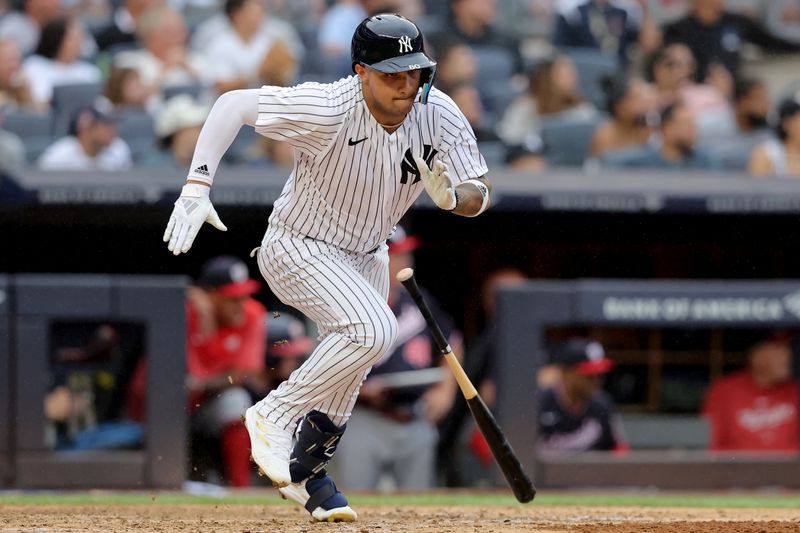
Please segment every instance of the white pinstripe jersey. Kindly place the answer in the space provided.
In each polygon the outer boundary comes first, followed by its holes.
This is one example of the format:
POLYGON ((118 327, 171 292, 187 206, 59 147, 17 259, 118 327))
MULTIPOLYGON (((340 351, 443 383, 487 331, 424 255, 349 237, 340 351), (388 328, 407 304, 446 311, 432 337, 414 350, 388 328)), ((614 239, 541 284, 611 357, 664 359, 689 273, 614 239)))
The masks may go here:
POLYGON ((477 147, 475 136, 465 117, 448 96, 433 87, 427 104, 415 103, 400 127, 389 135, 371 115, 363 98, 360 77, 351 76, 330 84, 308 83, 286 88, 263 86, 260 91, 256 131, 265 136, 289 142, 295 149, 294 168, 269 218, 270 230, 278 236, 286 233, 322 241, 343 249, 360 252, 370 251, 385 241, 395 225, 424 189, 413 157, 424 157, 431 167, 434 160, 439 159, 448 165, 453 181, 460 181, 485 175, 488 169, 477 147))

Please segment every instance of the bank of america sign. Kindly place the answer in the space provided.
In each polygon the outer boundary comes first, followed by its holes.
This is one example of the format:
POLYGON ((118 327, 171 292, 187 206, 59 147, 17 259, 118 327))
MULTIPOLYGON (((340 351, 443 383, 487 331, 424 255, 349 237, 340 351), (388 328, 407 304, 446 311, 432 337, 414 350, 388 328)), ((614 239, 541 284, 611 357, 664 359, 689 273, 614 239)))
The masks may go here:
POLYGON ((610 296, 603 299, 602 310, 604 318, 608 320, 663 321, 769 322, 783 320, 790 317, 800 319, 800 291, 796 291, 781 297, 618 297, 610 296))

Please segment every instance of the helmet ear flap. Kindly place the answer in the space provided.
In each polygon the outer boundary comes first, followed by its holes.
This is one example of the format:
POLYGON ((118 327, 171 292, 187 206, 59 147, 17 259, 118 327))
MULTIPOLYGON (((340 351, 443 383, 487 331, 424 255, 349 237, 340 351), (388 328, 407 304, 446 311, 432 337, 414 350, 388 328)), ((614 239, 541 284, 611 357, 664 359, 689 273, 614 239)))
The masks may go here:
POLYGON ((427 103, 429 94, 434 82, 435 74, 435 66, 432 67, 429 67, 422 70, 420 81, 420 94, 419 101, 422 105, 427 103))

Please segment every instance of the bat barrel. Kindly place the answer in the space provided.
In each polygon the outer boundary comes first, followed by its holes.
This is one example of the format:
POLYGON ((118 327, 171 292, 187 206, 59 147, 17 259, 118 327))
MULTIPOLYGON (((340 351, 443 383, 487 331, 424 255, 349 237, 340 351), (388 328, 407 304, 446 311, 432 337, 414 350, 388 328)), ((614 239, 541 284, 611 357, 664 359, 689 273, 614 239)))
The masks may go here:
POLYGON ((404 268, 396 275, 396 279, 402 283, 411 296, 424 318, 430 330, 436 344, 441 353, 445 354, 452 351, 447 340, 424 299, 414 276, 414 270, 410 268, 404 268))

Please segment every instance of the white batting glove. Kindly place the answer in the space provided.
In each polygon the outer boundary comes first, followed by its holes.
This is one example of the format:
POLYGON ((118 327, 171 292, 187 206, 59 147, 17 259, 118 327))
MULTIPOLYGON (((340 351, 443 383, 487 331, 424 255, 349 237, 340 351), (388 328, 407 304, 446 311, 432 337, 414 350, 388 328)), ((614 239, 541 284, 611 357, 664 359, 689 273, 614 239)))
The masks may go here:
POLYGON ((162 240, 168 243, 168 248, 175 256, 186 252, 190 249, 197 234, 203 223, 207 222, 219 230, 227 232, 227 227, 222 223, 209 198, 210 187, 197 184, 185 184, 182 189, 181 194, 175 204, 162 240))
POLYGON ((438 160, 435 160, 432 171, 428 166, 426 162, 423 158, 417 157, 415 161, 426 190, 433 201, 438 207, 444 210, 451 211, 457 207, 457 197, 455 191, 455 185, 449 175, 447 165, 438 160))

